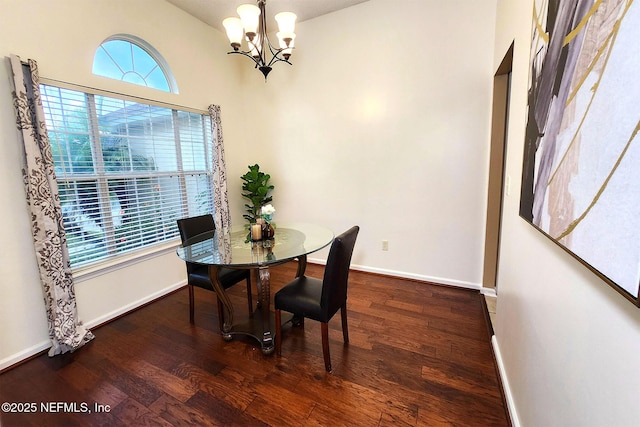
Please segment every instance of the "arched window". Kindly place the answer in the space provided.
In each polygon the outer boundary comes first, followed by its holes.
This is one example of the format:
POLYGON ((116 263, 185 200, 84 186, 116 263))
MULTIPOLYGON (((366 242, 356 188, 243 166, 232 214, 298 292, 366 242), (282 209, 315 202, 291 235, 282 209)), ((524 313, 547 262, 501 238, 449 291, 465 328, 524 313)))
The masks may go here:
POLYGON ((149 87, 168 92, 178 93, 178 88, 166 62, 156 50, 142 39, 130 35, 118 34, 107 39, 96 50, 93 63, 93 73, 101 76, 149 87))

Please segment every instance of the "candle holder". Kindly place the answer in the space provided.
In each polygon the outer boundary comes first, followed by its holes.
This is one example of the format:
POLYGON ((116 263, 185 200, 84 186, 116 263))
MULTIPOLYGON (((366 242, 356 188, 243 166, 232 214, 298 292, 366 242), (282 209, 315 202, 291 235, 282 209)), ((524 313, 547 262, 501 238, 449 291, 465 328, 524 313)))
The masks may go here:
POLYGON ((263 238, 262 229, 263 231, 262 224, 258 223, 254 223, 256 224, 250 224, 250 237, 251 241, 255 242, 256 241, 261 241, 263 238))

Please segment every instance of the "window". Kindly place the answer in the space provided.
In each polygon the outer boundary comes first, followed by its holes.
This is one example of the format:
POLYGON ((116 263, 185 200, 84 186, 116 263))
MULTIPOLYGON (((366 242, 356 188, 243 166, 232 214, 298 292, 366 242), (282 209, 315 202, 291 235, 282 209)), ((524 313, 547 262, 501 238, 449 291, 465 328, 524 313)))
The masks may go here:
POLYGON ((178 92, 177 87, 167 64, 158 52, 141 39, 128 35, 116 35, 102 43, 98 48, 94 56, 93 69, 94 74, 139 85, 146 86, 167 92, 178 92))
POLYGON ((83 266, 171 240, 178 236, 176 218, 213 212, 212 165, 211 153, 213 148, 211 123, 209 115, 46 85, 40 85, 46 122, 50 139, 72 267, 83 266))

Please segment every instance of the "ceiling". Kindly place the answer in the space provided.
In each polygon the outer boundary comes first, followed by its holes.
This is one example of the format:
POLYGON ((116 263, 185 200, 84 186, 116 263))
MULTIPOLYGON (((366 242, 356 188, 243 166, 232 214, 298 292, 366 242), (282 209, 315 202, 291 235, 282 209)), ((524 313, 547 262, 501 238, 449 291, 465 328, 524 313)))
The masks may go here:
MULTIPOLYGON (((276 25, 275 21, 273 17, 276 13, 287 11, 295 13, 298 17, 297 22, 301 22, 307 20, 361 3, 369 0, 267 0, 266 7, 268 21, 267 26, 270 28, 276 25)), ((233 16, 237 16, 236 10, 237 6, 244 3, 257 4, 256 0, 166 0, 170 3, 181 9, 209 25, 223 32, 222 20, 227 17, 233 16)))

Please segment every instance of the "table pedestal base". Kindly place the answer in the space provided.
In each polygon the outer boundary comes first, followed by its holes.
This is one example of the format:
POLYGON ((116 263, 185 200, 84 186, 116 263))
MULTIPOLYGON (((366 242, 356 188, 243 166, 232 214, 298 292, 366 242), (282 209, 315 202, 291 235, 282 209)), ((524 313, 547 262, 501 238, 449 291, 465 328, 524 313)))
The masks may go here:
MULTIPOLYGON (((274 352, 275 346, 275 322, 274 313, 270 313, 269 320, 269 324, 267 328, 263 327, 265 326, 259 310, 257 310, 249 321, 238 325, 234 325, 230 331, 221 333, 226 341, 231 341, 234 335, 244 335, 249 336, 257 340, 261 348, 261 351, 266 355, 270 355, 274 352)), ((282 318, 282 324, 284 324, 292 319, 293 315, 287 313, 283 313, 282 318)))
MULTIPOLYGON (((272 354, 275 348, 275 319, 274 314, 270 310, 271 295, 270 294, 270 272, 268 266, 260 266, 256 269, 256 281, 258 293, 258 307, 252 314, 249 321, 243 324, 237 325, 233 325, 233 307, 224 289, 219 283, 217 274, 218 270, 218 266, 210 266, 209 271, 212 282, 225 311, 224 322, 221 326, 221 332, 223 337, 226 341, 230 341, 234 335, 247 335, 252 337, 258 341, 264 354, 268 355, 272 354)), ((304 275, 308 258, 304 255, 297 258, 299 262, 296 277, 304 275)), ((282 317, 282 324, 292 320, 292 315, 285 313, 282 317)))

